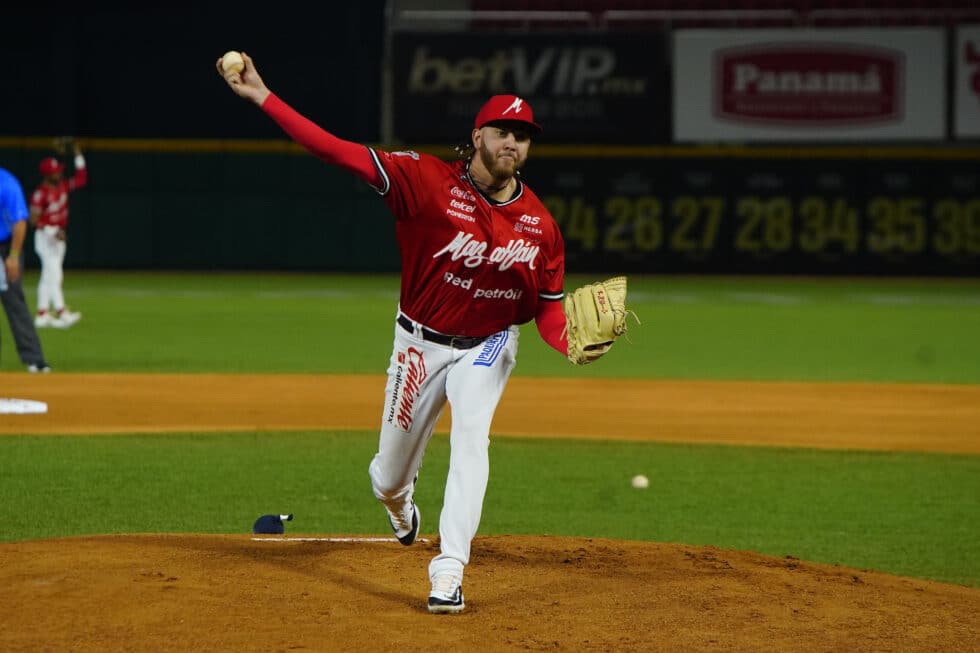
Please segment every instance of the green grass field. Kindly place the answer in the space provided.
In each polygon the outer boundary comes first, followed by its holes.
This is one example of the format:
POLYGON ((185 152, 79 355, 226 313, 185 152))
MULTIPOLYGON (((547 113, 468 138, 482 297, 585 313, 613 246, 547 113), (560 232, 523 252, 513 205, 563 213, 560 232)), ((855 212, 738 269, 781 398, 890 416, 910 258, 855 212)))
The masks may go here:
MULTIPOLYGON (((601 364, 575 369, 538 339, 533 323, 522 328, 522 347, 515 375, 830 381, 884 381, 975 384, 980 378, 980 281, 813 279, 796 280, 747 278, 729 279, 631 277, 630 302, 644 324, 631 326, 631 343, 621 342, 601 364)), ((334 275, 94 273, 68 270, 66 285, 67 301, 86 315, 79 329, 42 331, 46 355, 57 370, 74 371, 379 373, 387 365, 399 284, 394 276, 338 276, 334 275)), ((20 368, 4 322, 1 371, 20 368)), ((29 273, 25 287, 33 305, 36 275, 29 273)), ((573 287, 590 279, 572 276, 566 285, 573 287)))
MULTIPOLYGON (((492 470, 481 533, 543 533, 708 544, 980 586, 980 456, 880 453, 499 438, 491 446, 492 470), (633 472, 650 476, 651 488, 638 493, 625 482, 633 472)), ((600 363, 576 370, 540 341, 532 324, 523 327, 517 375, 649 378, 856 381, 980 384, 980 280, 722 279, 632 277, 630 304, 644 321, 600 363)), ((289 530, 307 533, 386 533, 385 516, 371 495, 366 469, 375 446, 375 433, 285 433, 135 435, 92 437, 0 436, 0 540, 118 532, 245 533, 259 513, 285 511, 298 515, 289 530)), ((389 354, 398 287, 394 277, 316 275, 99 273, 68 270, 66 292, 69 303, 86 315, 74 329, 41 331, 47 357, 59 375, 85 371, 382 373, 389 354)), ((435 532, 448 454, 447 438, 438 436, 429 448, 418 492, 425 532, 435 532)), ((0 371, 21 370, 4 322, 0 371)), ((32 304, 36 276, 28 275, 26 287, 32 304)), ((16 388, 2 387, 0 396, 16 396, 16 388)))

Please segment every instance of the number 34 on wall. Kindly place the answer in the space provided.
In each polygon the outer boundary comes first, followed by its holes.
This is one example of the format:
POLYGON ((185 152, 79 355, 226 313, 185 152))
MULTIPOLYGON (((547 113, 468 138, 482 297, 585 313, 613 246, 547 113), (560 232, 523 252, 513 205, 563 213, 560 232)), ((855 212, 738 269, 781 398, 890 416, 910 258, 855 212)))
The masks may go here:
POLYGON ((804 197, 795 208, 788 197, 761 197, 749 196, 736 199, 736 215, 738 219, 734 245, 736 250, 750 252, 782 252, 797 246, 801 251, 815 253, 838 247, 845 253, 857 253, 862 239, 868 253, 883 255, 919 254, 928 251, 931 221, 931 249, 941 255, 980 254, 980 199, 961 200, 953 198, 943 198, 930 205, 925 198, 913 196, 874 196, 868 199, 862 217, 846 198, 817 196, 804 197))
POLYGON ((740 196, 729 202, 721 196, 679 196, 667 201, 655 196, 610 196, 601 202, 601 213, 582 196, 563 197, 555 195, 543 198, 569 244, 585 251, 640 253, 664 249, 681 253, 706 253, 728 244, 719 242, 721 235, 731 233, 731 248, 738 252, 765 254, 795 250, 808 253, 834 252, 857 255, 863 246, 868 253, 882 255, 919 254, 930 249, 941 256, 980 255, 980 199, 941 198, 932 203, 919 196, 871 196, 861 210, 844 197, 804 196, 797 202, 787 196, 740 196), (731 229, 722 229, 729 218, 732 222, 731 229))

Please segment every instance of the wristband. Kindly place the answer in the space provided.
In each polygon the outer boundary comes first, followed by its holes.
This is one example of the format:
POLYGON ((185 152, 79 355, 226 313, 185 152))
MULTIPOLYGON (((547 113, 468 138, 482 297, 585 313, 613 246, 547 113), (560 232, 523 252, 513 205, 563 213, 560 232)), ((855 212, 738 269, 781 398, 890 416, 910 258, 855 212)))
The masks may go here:
POLYGON ((11 249, 9 252, 8 256, 13 257, 18 257, 20 253, 20 249, 11 249))

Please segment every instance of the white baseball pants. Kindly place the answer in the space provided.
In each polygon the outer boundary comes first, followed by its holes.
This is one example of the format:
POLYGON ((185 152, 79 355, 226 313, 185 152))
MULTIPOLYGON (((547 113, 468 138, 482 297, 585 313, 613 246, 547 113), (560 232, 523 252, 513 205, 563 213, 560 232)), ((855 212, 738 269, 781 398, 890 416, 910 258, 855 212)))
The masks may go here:
POLYGON ((415 480, 434 427, 447 401, 451 408, 450 460, 439 527, 441 551, 429 564, 430 577, 447 572, 462 576, 463 568, 469 562, 471 542, 478 530, 489 474, 489 431, 495 410, 516 361, 519 331, 515 325, 494 335, 471 349, 460 349, 423 340, 419 324, 412 334, 396 323, 393 349, 388 370, 378 452, 370 463, 369 472, 375 496, 394 514, 410 515, 415 480))
POLYGON ((35 250, 41 262, 41 270, 37 293, 37 311, 52 309, 57 312, 65 307, 63 292, 63 264, 66 252, 66 241, 57 238, 58 227, 48 225, 36 230, 34 241, 35 250))

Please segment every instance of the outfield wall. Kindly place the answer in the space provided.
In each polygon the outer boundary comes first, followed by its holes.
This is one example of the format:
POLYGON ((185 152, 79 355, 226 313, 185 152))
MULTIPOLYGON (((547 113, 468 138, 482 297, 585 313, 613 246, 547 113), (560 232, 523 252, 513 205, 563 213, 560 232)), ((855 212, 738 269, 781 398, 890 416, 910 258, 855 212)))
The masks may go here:
MULTIPOLYGON (((524 175, 560 223, 565 238, 569 272, 935 275, 980 275, 980 151, 960 148, 621 147, 536 145, 524 175)), ((399 263, 390 216, 376 192, 348 175, 324 165, 287 141, 158 141, 97 140, 86 143, 91 185, 72 196, 68 267, 135 269, 261 269, 384 272, 397 270, 399 263)), ((36 167, 49 141, 0 141, 0 164, 21 176, 27 195, 38 181, 36 167)), ((446 155, 449 148, 419 148, 446 155)))

